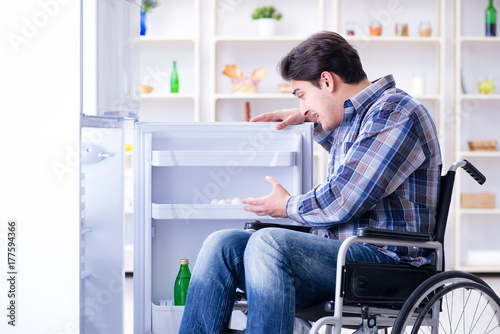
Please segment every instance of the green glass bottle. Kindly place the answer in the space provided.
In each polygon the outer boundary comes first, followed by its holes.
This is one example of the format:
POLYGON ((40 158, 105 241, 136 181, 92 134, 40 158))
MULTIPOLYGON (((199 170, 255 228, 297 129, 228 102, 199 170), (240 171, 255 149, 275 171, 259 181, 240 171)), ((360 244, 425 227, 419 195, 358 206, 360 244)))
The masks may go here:
POLYGON ((179 82, 177 70, 176 61, 173 62, 173 67, 171 76, 171 80, 170 84, 171 88, 171 93, 178 93, 179 91, 179 82))
POLYGON ((485 35, 488 36, 496 36, 496 10, 493 5, 493 0, 489 0, 489 5, 486 10, 485 15, 485 22, 486 28, 485 35))
POLYGON ((180 267, 174 286, 174 305, 179 306, 183 306, 185 305, 188 288, 190 282, 191 274, 188 266, 189 264, 189 259, 180 259, 180 267))

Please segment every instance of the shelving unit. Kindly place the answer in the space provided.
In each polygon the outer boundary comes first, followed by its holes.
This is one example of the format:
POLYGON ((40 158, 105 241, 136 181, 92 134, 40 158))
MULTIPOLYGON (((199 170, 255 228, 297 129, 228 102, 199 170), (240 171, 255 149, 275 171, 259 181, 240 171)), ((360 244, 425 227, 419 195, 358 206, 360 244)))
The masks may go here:
POLYGON ((297 107, 296 97, 288 93, 279 93, 277 85, 282 82, 275 69, 278 60, 297 44, 311 34, 318 30, 324 29, 324 0, 318 0, 305 6, 303 2, 297 1, 279 1, 273 5, 283 13, 283 18, 279 21, 277 34, 273 36, 258 36, 255 24, 250 18, 252 12, 257 7, 269 5, 263 1, 241 2, 236 6, 231 8, 224 7, 216 0, 211 0, 212 22, 212 41, 211 45, 212 65, 211 71, 212 81, 212 104, 209 121, 242 121, 245 102, 249 101, 252 116, 275 109, 297 107), (258 85, 258 94, 233 94, 230 79, 222 74, 225 65, 236 64, 244 71, 245 76, 249 76, 257 67, 265 67, 268 75, 258 85))
POLYGON ((141 84, 154 87, 150 94, 141 94, 141 121, 200 121, 200 31, 200 0, 180 1, 167 0, 163 2, 148 15, 146 35, 140 37, 141 49, 141 84), (173 60, 177 61, 179 80, 179 93, 170 94, 170 78, 173 60), (182 11, 183 15, 175 15, 182 11))
MULTIPOLYGON (((500 52, 500 37, 484 37, 484 11, 488 3, 478 7, 477 2, 469 0, 460 0, 456 2, 455 53, 456 62, 455 69, 456 84, 454 94, 455 98, 456 112, 454 119, 456 120, 456 160, 467 159, 486 175, 487 181, 483 186, 478 186, 465 175, 458 176, 455 191, 455 224, 454 228, 455 254, 454 265, 455 269, 473 272, 485 272, 496 273, 500 272, 500 263, 498 262, 499 248, 495 237, 499 231, 498 220, 500 216, 500 208, 462 208, 459 196, 463 193, 495 193, 497 207, 499 194, 497 190, 500 179, 496 166, 500 161, 500 151, 470 151, 466 142, 480 140, 500 140, 500 136, 497 125, 500 120, 498 113, 498 106, 500 102, 500 95, 497 90, 488 95, 478 94, 477 83, 490 77, 494 80, 500 78, 500 69, 496 65, 498 52, 500 52)), ((496 2, 497 9, 500 4, 496 2)))
MULTIPOLYGON (((333 21, 332 29, 345 36, 348 41, 356 47, 360 56, 369 79, 373 80, 388 74, 393 74, 398 87, 411 94, 420 101, 429 111, 433 117, 437 127, 441 143, 446 144, 446 136, 447 132, 445 119, 446 103, 446 62, 447 58, 446 45, 446 0, 428 0, 416 2, 401 2, 389 4, 382 1, 352 0, 333 0, 333 21), (425 80, 425 94, 415 93, 411 83, 415 74, 421 74, 425 80), (382 26, 382 36, 369 36, 369 22, 376 19, 382 26), (418 28, 421 21, 426 21, 431 24, 431 36, 420 37, 418 28), (408 23, 408 36, 395 36, 395 27, 396 23, 408 23), (347 35, 347 26, 349 21, 354 28, 355 36, 347 35)), ((445 160, 447 159, 446 145, 442 145, 442 153, 445 160)))

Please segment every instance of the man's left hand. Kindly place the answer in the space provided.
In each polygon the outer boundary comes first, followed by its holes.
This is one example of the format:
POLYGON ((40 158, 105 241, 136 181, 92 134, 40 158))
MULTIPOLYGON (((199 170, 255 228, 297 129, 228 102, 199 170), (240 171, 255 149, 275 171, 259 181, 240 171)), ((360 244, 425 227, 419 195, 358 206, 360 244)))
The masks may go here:
POLYGON ((243 204, 247 204, 250 206, 244 206, 244 210, 255 213, 260 216, 264 216, 267 215, 276 218, 287 218, 286 211, 286 207, 288 200, 291 196, 285 188, 272 177, 268 176, 265 178, 268 183, 272 185, 273 189, 269 195, 258 198, 253 198, 243 199, 243 204))

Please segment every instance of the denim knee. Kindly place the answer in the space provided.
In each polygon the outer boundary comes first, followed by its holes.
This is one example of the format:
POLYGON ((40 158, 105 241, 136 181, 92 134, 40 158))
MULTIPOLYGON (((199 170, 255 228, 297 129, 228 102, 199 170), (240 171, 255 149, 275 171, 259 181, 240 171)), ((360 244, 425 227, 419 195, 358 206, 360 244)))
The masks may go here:
POLYGON ((248 242, 245 252, 245 262, 250 263, 249 259, 261 259, 264 254, 268 255, 269 253, 280 254, 284 254, 284 247, 286 247, 286 239, 285 235, 288 231, 284 229, 274 228, 264 228, 253 233, 248 242))

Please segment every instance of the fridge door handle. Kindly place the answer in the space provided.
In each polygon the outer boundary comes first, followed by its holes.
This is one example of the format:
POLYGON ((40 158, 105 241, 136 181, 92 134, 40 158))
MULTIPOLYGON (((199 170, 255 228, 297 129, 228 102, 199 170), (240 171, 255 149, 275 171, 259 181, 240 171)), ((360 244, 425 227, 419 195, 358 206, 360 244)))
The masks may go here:
POLYGON ((86 142, 81 142, 81 161, 82 165, 87 165, 97 163, 107 158, 113 157, 115 154, 105 152, 100 148, 92 143, 86 142))

